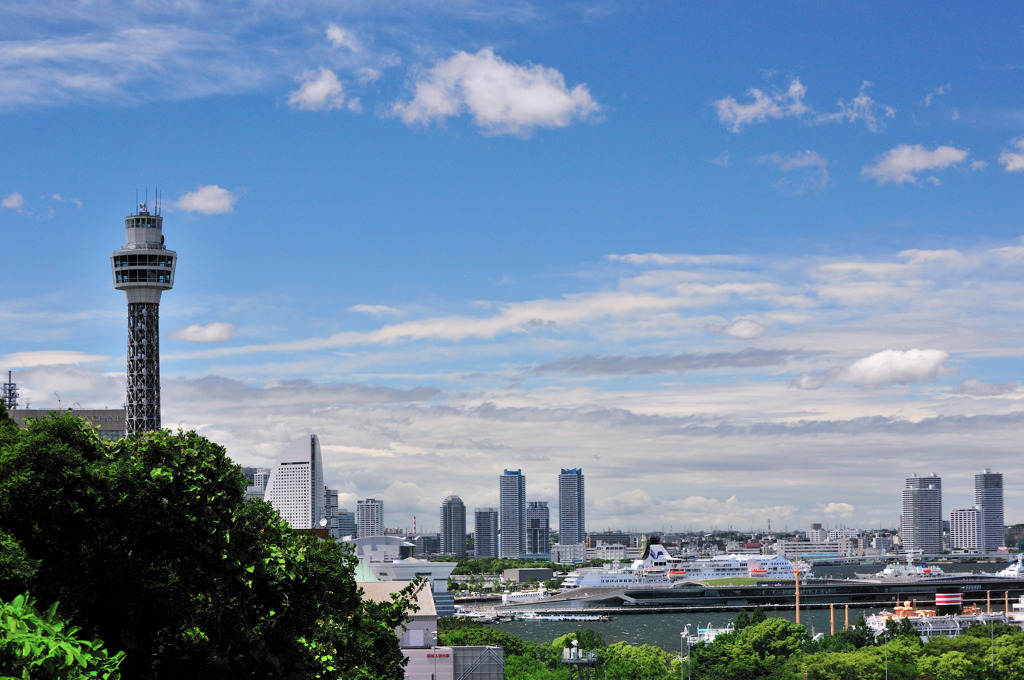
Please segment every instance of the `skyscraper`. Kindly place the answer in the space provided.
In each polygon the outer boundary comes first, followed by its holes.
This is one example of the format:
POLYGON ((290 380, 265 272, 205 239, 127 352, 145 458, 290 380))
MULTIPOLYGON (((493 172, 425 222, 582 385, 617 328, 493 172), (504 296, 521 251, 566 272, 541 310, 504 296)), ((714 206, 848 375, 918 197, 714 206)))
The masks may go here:
POLYGON ((357 501, 356 518, 358 538, 363 538, 371 536, 379 536, 384 535, 383 504, 382 500, 371 498, 357 501))
POLYGON ((263 499, 273 506, 287 523, 294 529, 312 529, 321 527, 321 520, 327 520, 326 496, 320 446, 317 435, 311 434, 294 441, 287 447, 275 467, 271 469, 263 499))
POLYGON ((1003 482, 1002 473, 994 473, 987 467, 983 472, 975 475, 975 505, 980 508, 981 514, 978 529, 978 549, 988 552, 994 552, 1005 545, 1003 482))
POLYGON ((499 526, 499 511, 491 507, 476 508, 474 514, 474 544, 475 556, 479 558, 496 558, 499 554, 498 538, 499 526))
POLYGON ((584 476, 580 468, 562 469, 559 478, 559 543, 564 544, 584 543, 586 539, 585 522, 585 497, 584 476))
POLYGON ((515 471, 505 470, 500 478, 499 498, 500 518, 500 558, 513 558, 522 556, 526 551, 526 519, 525 478, 520 469, 515 471))
POLYGON ((176 253, 165 248, 159 204, 153 214, 148 211, 146 203, 140 203, 138 213, 125 217, 127 243, 110 255, 115 289, 126 291, 128 306, 127 382, 125 409, 125 430, 128 435, 156 430, 161 427, 160 410, 159 309, 162 291, 172 289, 176 262, 176 253))
POLYGON ((550 555, 550 513, 547 501, 532 501, 527 503, 526 518, 527 548, 526 552, 531 555, 540 556, 550 555))
POLYGON ((903 501, 903 514, 901 524, 901 533, 904 549, 908 551, 921 551, 926 554, 937 554, 943 551, 943 535, 941 502, 941 479, 933 473, 926 477, 919 477, 915 474, 905 480, 905 487, 902 493, 903 501))
POLYGON ((440 507, 440 553, 461 558, 466 556, 466 507, 459 496, 453 494, 446 497, 440 507))

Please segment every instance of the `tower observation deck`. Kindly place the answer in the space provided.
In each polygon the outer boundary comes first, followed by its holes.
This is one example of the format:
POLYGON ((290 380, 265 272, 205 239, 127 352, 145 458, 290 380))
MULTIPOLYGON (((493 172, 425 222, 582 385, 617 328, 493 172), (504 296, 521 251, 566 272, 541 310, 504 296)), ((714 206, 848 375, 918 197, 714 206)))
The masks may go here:
POLYGON ((177 254, 165 248, 159 204, 153 214, 148 211, 146 203, 140 203, 138 212, 125 218, 127 242, 110 256, 115 289, 126 291, 128 306, 127 384, 125 410, 125 430, 128 435, 160 429, 159 305, 162 291, 172 289, 177 254))

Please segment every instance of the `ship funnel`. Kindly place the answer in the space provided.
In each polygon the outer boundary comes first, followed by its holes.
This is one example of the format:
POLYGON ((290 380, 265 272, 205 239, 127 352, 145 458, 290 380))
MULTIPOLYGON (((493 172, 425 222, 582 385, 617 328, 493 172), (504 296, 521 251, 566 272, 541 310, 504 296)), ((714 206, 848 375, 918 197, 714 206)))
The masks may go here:
POLYGON ((939 587, 936 592, 936 611, 937 615, 942 616, 950 614, 958 614, 962 613, 963 596, 960 588, 950 587, 939 587))

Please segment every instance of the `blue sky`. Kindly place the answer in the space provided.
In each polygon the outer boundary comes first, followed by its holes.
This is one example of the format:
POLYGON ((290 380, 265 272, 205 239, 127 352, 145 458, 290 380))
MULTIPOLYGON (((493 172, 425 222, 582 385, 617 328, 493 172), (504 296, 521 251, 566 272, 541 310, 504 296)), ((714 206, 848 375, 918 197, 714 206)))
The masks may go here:
POLYGON ((1005 6, 784 3, 492 3, 462 2, 25 3, 0 6, 0 229, 0 369, 12 370, 31 406, 116 406, 124 399, 125 299, 112 288, 108 257, 124 241, 123 222, 137 196, 162 190, 167 245, 179 253, 176 285, 162 303, 163 424, 195 429, 223 444, 240 464, 270 464, 292 438, 317 432, 328 461, 327 479, 351 508, 362 497, 383 498, 387 525, 435 528, 441 499, 454 491, 471 507, 495 505, 501 469, 523 468, 530 500, 556 501, 558 468, 582 466, 587 476, 589 528, 776 527, 896 525, 902 479, 914 472, 945 477, 945 511, 972 504, 972 475, 987 466, 1005 474, 1008 521, 1022 521, 1021 277, 1024 260, 1024 8, 1005 6))

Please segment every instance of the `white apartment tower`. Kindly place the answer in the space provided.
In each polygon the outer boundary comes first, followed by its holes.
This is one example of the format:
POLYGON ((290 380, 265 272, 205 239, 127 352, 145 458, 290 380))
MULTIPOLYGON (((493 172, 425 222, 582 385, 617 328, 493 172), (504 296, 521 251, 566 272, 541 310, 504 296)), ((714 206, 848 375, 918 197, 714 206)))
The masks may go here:
POLYGON ((980 509, 981 515, 979 519, 978 534, 978 549, 987 552, 994 552, 1005 545, 1003 478, 1001 473, 994 473, 987 467, 983 472, 975 475, 975 505, 980 509))
POLYGON ((956 550, 966 550, 972 552, 977 551, 979 547, 981 510, 977 507, 971 508, 959 508, 952 511, 950 517, 950 548, 956 550))
POLYGON ((499 497, 500 519, 500 558, 516 558, 526 554, 526 509, 525 478, 520 469, 515 471, 505 470, 500 478, 499 497))
POLYGON ((125 415, 125 433, 129 435, 157 430, 161 428, 160 407, 159 307, 162 292, 173 287, 177 253, 165 248, 158 200, 155 212, 149 213, 146 203, 140 203, 138 212, 125 218, 126 243, 110 255, 114 288, 126 291, 128 307, 128 328, 125 415))
POLYGON ((483 508, 476 508, 474 512, 474 544, 475 556, 479 558, 496 558, 499 554, 498 538, 499 526, 499 512, 496 508, 487 507, 483 508))
POLYGON ((564 545, 568 544, 585 543, 586 539, 585 522, 585 493, 584 476, 580 467, 571 469, 562 469, 559 478, 559 543, 564 545))
POLYGON ((442 503, 440 511, 440 550, 441 554, 462 558, 466 556, 466 507, 459 496, 453 494, 446 497, 442 503))
POLYGON ((367 499, 357 500, 356 519, 358 538, 364 538, 374 536, 384 536, 383 504, 382 500, 371 498, 367 499))
POLYGON ((901 533, 904 549, 908 551, 920 551, 926 554, 940 554, 943 549, 942 506, 941 478, 933 473, 926 477, 919 477, 915 474, 905 480, 905 487, 902 492, 903 510, 901 525, 901 533))
POLYGON ((313 434, 299 438, 288 446, 275 467, 271 469, 263 499, 270 503, 293 529, 309 529, 326 527, 327 515, 326 494, 320 446, 317 435, 313 434))

